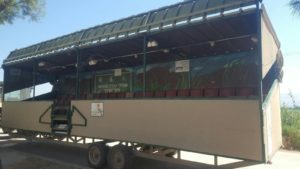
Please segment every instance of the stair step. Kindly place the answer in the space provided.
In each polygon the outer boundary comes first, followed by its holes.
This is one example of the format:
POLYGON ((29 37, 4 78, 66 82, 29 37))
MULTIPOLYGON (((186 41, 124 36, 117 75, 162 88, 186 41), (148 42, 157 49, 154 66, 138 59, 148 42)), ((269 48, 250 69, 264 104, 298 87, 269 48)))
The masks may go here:
POLYGON ((68 121, 68 119, 67 115, 53 115, 52 119, 55 121, 68 121))
POLYGON ((62 131, 66 130, 67 131, 69 129, 67 124, 57 124, 51 129, 56 130, 62 131))
POLYGON ((68 106, 56 106, 52 109, 55 111, 56 110, 69 110, 71 108, 68 106))
POLYGON ((55 134, 67 135, 68 133, 69 132, 59 131, 54 131, 55 134))

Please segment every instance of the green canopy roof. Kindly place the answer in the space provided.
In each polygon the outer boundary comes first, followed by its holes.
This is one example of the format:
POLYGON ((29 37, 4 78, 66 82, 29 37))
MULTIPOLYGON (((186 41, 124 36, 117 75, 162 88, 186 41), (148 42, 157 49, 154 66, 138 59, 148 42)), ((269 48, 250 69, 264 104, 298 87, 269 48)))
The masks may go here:
MULTIPOLYGON (((202 19, 208 19, 211 17, 224 15, 228 12, 233 12, 234 9, 255 5, 256 0, 189 0, 169 6, 161 8, 137 15, 115 21, 79 31, 53 39, 46 41, 24 48, 12 51, 4 61, 3 65, 9 65, 33 59, 38 58, 65 51, 71 50, 77 47, 87 47, 99 44, 112 42, 116 40, 122 40, 131 37, 155 31, 169 30, 184 25, 191 24, 202 19)), ((237 12, 242 12, 238 10, 237 12)))

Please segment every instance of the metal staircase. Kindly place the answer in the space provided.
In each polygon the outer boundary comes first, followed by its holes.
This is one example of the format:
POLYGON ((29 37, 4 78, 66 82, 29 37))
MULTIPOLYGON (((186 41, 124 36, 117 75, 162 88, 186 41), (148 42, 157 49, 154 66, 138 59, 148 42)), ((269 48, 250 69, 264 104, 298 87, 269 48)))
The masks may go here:
POLYGON ((51 117, 51 123, 52 133, 57 134, 65 135, 69 135, 71 130, 71 114, 70 106, 54 106, 52 110, 51 117))

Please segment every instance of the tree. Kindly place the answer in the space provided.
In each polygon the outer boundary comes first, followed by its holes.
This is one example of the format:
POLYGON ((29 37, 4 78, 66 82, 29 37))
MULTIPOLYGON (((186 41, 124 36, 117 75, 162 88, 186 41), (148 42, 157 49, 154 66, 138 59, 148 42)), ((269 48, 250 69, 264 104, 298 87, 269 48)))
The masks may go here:
POLYGON ((33 21, 37 21, 43 15, 43 11, 45 2, 44 0, 0 0, 0 25, 6 24, 7 23, 12 24, 15 19, 19 18, 24 19, 28 19, 33 21))
POLYGON ((289 5, 291 7, 293 15, 294 14, 296 14, 300 16, 300 0, 290 0, 289 5))

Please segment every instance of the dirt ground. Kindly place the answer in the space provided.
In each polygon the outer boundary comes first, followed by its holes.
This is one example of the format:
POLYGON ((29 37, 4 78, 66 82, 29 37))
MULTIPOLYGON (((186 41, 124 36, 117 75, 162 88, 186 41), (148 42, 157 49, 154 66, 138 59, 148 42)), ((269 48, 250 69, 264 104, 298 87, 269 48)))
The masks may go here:
POLYGON ((80 168, 76 168, 60 164, 56 163, 41 159, 32 157, 29 157, 19 162, 3 168, 6 169, 22 169, 20 168, 27 169, 56 169, 60 168, 69 169, 78 169, 80 168))
MULTIPOLYGON (((19 139, 10 139, 5 135, 0 135, 0 158, 2 162, 2 169, 90 169, 87 164, 86 159, 86 151, 81 148, 69 146, 39 142, 26 142, 25 139, 17 140, 19 139)), ((256 164, 249 162, 243 162, 243 161, 219 157, 218 167, 214 167, 206 165, 200 165, 203 167, 196 166, 184 165, 156 160, 145 159, 136 157, 133 163, 132 169, 205 169, 213 168, 226 169, 277 169, 282 169, 286 168, 291 169, 299 169, 300 163, 300 151, 291 151, 281 150, 276 153, 271 164, 256 164)), ((213 157, 205 155, 201 155, 193 153, 182 152, 182 158, 188 160, 196 161, 203 164, 213 164, 213 157)))
POLYGON ((26 154, 9 149, 5 148, 1 148, 0 150, 0 154, 2 163, 2 169, 62 169, 60 168, 67 169, 80 169, 83 167, 79 167, 71 166, 68 164, 63 164, 63 163, 45 159, 30 155, 31 154, 26 154))

